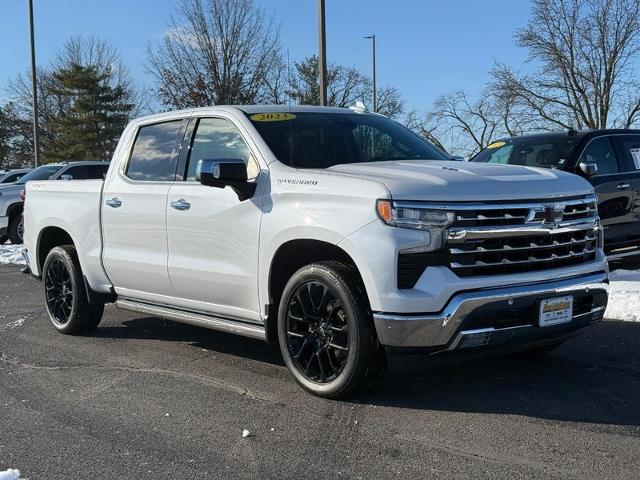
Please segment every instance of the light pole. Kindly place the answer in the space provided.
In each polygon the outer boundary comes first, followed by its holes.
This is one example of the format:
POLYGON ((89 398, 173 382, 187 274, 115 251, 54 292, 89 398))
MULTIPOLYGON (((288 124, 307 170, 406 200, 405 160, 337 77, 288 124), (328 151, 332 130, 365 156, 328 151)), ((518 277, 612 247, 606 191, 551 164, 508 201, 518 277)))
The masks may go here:
POLYGON ((374 33, 371 35, 363 38, 372 40, 372 89, 373 87, 372 96, 372 107, 373 112, 377 112, 377 97, 376 74, 376 37, 374 33))
POLYGON ((36 168, 39 164, 39 147, 38 124, 38 108, 37 91, 36 70, 35 47, 34 32, 33 9, 33 0, 29 0, 29 17, 30 35, 31 57, 32 96, 33 98, 33 129, 34 163, 36 168))
POLYGON ((318 58, 319 66, 320 102, 320 106, 327 106, 327 73, 326 50, 325 10, 325 0, 318 0, 317 4, 318 14, 318 30, 319 50, 319 54, 318 58))

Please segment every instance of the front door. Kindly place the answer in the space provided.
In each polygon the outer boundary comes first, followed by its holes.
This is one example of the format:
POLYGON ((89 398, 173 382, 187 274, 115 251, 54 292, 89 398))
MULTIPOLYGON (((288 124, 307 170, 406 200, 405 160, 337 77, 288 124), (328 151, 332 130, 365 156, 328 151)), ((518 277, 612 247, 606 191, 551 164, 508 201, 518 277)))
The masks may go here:
POLYGON ((167 270, 167 234, 166 230, 167 198, 171 184, 175 179, 179 147, 186 121, 174 120, 140 127, 126 165, 119 171, 112 173, 105 184, 102 209, 103 243, 103 262, 106 272, 117 287, 116 292, 122 296, 153 301, 173 294, 167 270))
POLYGON ((598 173, 590 180, 598 197, 598 212, 604 229, 605 241, 605 252, 625 245, 630 241, 634 220, 632 177, 631 172, 626 172, 622 162, 617 156, 610 135, 593 138, 586 146, 578 162, 596 163, 598 167, 598 173))
POLYGON ((267 181, 266 169, 261 175, 258 164, 242 134, 230 119, 218 117, 198 118, 190 146, 183 182, 177 182, 170 187, 167 204, 167 231, 169 254, 169 275, 175 292, 185 308, 205 311, 227 317, 260 322, 260 311, 258 296, 258 251, 260 224, 262 216, 261 184, 267 181), (241 202, 236 194, 230 187, 222 188, 208 187, 196 182, 195 176, 197 161, 203 159, 243 159, 247 165, 249 179, 259 183, 254 197, 241 202))

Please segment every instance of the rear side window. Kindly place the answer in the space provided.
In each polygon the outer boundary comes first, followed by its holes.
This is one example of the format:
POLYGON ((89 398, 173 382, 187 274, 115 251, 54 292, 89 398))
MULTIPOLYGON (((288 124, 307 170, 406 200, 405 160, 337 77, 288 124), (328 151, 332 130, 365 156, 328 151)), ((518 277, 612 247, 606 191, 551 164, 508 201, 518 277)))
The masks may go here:
POLYGON ((171 181, 175 179, 179 147, 183 131, 183 119, 144 126, 139 129, 125 173, 127 177, 137 181, 171 181))
POLYGON ((594 163, 598 166, 598 172, 596 176, 619 173, 620 169, 618 163, 613 146, 610 141, 609 137, 603 136, 602 137, 598 137, 589 142, 581 156, 579 162, 594 163))
POLYGON ((621 135, 615 137, 615 138, 619 145, 623 155, 626 157, 626 164, 627 168, 625 170, 631 169, 640 170, 640 135, 621 135))

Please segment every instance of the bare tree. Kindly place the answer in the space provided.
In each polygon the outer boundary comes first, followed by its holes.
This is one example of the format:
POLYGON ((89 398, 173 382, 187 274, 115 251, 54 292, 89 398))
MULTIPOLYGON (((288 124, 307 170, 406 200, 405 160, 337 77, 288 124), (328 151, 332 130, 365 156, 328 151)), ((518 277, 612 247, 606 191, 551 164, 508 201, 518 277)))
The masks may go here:
POLYGON ((433 135, 437 135, 441 138, 453 137, 457 140, 455 144, 449 146, 449 150, 453 153, 471 157, 487 146, 496 136, 501 134, 501 116, 491 95, 484 92, 476 102, 470 102, 463 91, 458 91, 453 93, 441 96, 436 101, 430 114, 431 121, 438 126, 436 134, 433 130, 433 135))
POLYGON ((498 64, 494 69, 493 89, 511 108, 511 118, 517 118, 531 129, 585 127, 589 128, 630 127, 640 119, 640 85, 634 63, 640 50, 640 0, 534 0, 531 18, 526 26, 515 34, 518 45, 529 50, 529 62, 540 66, 533 74, 520 74, 504 64, 498 64))
MULTIPOLYGON (((371 109, 372 95, 372 80, 356 68, 341 65, 329 64, 327 75, 327 105, 338 107, 348 107, 353 106, 358 102, 363 102, 365 106, 371 109)), ((320 100, 319 77, 319 69, 317 57, 313 55, 295 63, 295 69, 289 92, 290 96, 296 103, 304 105, 318 105, 320 100)), ((400 93, 395 87, 383 86, 377 90, 378 104, 378 112, 389 117, 396 118, 403 112, 404 104, 400 93)))
MULTIPOLYGON (((377 89, 377 112, 392 118, 397 118, 404 112, 404 102, 398 89, 390 86, 386 86, 377 89)), ((369 101, 365 101, 365 105, 369 105, 369 101)))
POLYGON ((442 125, 437 122, 430 113, 424 114, 420 114, 417 110, 413 109, 407 114, 404 120, 404 124, 409 128, 444 151, 449 151, 445 146, 443 139, 442 125))
POLYGON ((283 100, 283 72, 285 68, 281 52, 279 25, 251 0, 181 0, 178 14, 170 19, 169 28, 161 45, 148 49, 148 69, 155 79, 161 101, 168 107, 180 108, 221 104, 271 103, 283 100))

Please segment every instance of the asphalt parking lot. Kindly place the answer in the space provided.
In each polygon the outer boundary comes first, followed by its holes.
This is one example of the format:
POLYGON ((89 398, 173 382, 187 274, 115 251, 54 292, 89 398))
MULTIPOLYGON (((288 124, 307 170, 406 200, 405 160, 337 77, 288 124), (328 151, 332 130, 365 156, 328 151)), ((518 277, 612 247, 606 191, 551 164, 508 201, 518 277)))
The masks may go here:
POLYGON ((51 329, 42 306, 40 282, 21 274, 17 266, 0 266, 0 469, 19 468, 24 479, 71 479, 332 478, 367 479, 390 478, 637 478, 640 467, 640 323, 604 321, 544 358, 504 357, 466 363, 435 361, 420 355, 391 357, 387 376, 376 392, 351 402, 324 401, 302 392, 288 375, 276 348, 256 341, 122 312, 108 306, 101 327, 90 337, 64 337, 51 329), (243 428, 252 434, 243 439, 243 428))

